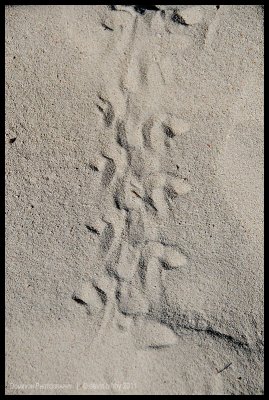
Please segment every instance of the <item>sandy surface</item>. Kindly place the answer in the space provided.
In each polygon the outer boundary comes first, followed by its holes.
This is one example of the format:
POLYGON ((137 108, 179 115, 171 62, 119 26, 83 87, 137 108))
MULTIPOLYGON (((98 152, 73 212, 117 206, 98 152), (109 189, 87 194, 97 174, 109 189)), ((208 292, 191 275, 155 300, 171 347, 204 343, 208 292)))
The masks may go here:
POLYGON ((263 11, 261 5, 223 6, 157 6, 151 10, 142 10, 133 6, 18 6, 6 7, 6 394, 235 394, 263 394, 263 11))

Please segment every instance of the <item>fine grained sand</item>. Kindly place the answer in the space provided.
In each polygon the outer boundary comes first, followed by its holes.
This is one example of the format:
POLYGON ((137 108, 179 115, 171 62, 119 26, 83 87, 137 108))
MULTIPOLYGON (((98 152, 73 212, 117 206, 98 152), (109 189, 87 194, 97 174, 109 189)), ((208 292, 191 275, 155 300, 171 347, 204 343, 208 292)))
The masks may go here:
POLYGON ((255 5, 187 6, 156 6, 147 11, 133 6, 10 6, 6 8, 6 303, 6 394, 263 394, 263 8, 255 5))

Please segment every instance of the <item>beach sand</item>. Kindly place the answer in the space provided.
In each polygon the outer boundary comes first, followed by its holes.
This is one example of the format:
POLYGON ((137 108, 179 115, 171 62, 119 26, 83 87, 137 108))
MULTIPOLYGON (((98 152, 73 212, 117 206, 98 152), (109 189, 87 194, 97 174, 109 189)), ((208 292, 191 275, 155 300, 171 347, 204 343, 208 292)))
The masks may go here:
POLYGON ((137 6, 32 5, 28 6, 6 6, 6 269, 6 395, 43 394, 143 394, 164 395, 263 394, 263 78, 263 7, 254 5, 150 6, 148 10, 137 6))

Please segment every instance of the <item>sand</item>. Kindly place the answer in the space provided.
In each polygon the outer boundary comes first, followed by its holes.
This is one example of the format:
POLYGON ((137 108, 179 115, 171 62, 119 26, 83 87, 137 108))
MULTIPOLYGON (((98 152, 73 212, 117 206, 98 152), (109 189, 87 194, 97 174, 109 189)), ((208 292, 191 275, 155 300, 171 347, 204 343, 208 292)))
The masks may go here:
POLYGON ((138 6, 32 6, 6 6, 6 358, 6 395, 43 394, 121 394, 234 395, 263 394, 263 31, 263 7, 254 5, 151 6, 146 10, 138 6))

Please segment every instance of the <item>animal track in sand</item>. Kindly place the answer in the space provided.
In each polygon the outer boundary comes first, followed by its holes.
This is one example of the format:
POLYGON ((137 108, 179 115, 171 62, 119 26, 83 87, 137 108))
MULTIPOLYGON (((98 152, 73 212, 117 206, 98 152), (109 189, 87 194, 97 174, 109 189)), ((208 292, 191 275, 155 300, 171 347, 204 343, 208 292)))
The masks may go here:
POLYGON ((100 240, 100 247, 103 254, 106 254, 110 248, 111 247, 114 236, 114 229, 113 224, 110 223, 105 221, 106 223, 106 225, 101 235, 100 240))
POLYGON ((134 335, 138 337, 138 346, 151 348, 165 346, 177 343, 176 336, 170 328, 152 319, 151 312, 160 309, 163 297, 162 277, 162 271, 169 270, 175 270, 186 265, 188 259, 178 249, 163 244, 158 241, 154 242, 148 241, 148 229, 145 225, 145 218, 151 219, 154 215, 158 218, 165 218, 170 209, 167 205, 167 198, 172 199, 179 195, 183 195, 189 192, 191 186, 181 179, 163 172, 159 159, 153 148, 152 129, 158 125, 158 132, 164 142, 189 129, 189 125, 182 120, 172 119, 168 115, 164 122, 157 123, 152 116, 143 123, 140 131, 144 148, 129 143, 126 125, 123 120, 117 120, 115 127, 115 142, 126 154, 125 158, 115 149, 107 147, 102 153, 101 161, 95 160, 90 163, 101 173, 101 180, 103 187, 108 188, 114 182, 111 193, 115 207, 122 216, 125 223, 115 235, 115 229, 118 225, 116 216, 113 223, 109 215, 103 219, 103 229, 97 229, 88 224, 88 230, 100 238, 100 248, 108 276, 114 281, 110 289, 106 288, 97 290, 98 286, 94 286, 97 293, 89 298, 80 296, 89 308, 89 301, 96 301, 103 295, 104 316, 98 337, 105 333, 105 327, 114 315, 116 311, 134 319, 134 335), (144 320, 145 329, 142 336, 140 324, 144 320), (119 155, 122 161, 119 169, 117 165, 119 155), (137 317, 143 317, 139 323, 137 317))
MULTIPOLYGON (((159 223, 167 218, 170 212, 170 202, 178 196, 187 194, 192 187, 181 179, 166 172, 162 165, 162 157, 166 156, 172 146, 176 146, 177 136, 188 131, 191 127, 187 122, 170 114, 148 112, 142 117, 137 113, 138 122, 129 119, 130 109, 135 100, 129 101, 132 91, 127 95, 126 115, 116 116, 112 102, 106 99, 106 96, 100 95, 97 106, 103 117, 105 127, 111 136, 106 135, 105 130, 101 155, 90 160, 89 166, 94 173, 98 171, 103 192, 116 212, 111 209, 105 210, 101 223, 88 224, 87 229, 99 242, 100 254, 104 263, 104 282, 100 283, 100 277, 88 287, 75 295, 87 309, 97 306, 104 312, 97 342, 105 335, 107 325, 120 314, 130 319, 136 344, 142 348, 159 348, 177 343, 177 336, 169 326, 162 323, 153 317, 153 313, 161 309, 164 297, 163 280, 165 271, 174 271, 187 265, 187 258, 178 248, 160 243, 159 223), (152 241, 152 222, 155 227, 156 240, 152 241)), ((149 90, 156 83, 148 77, 147 62, 142 53, 141 58, 136 59, 129 56, 129 62, 135 63, 137 74, 134 89, 149 90)), ((151 5, 152 9, 143 8, 134 10, 141 14, 160 10, 151 5)), ((134 22, 133 35, 135 35, 136 24, 134 22)), ((130 76, 130 82, 134 79, 130 76)))
POLYGON ((115 114, 114 109, 111 103, 107 100, 101 96, 99 94, 99 100, 102 102, 99 104, 97 103, 96 105, 103 115, 104 121, 106 127, 110 127, 112 124, 114 120, 115 114))
POLYGON ((147 314, 149 310, 149 302, 145 295, 142 291, 138 289, 131 283, 122 281, 119 285, 117 295, 118 307, 119 311, 125 315, 140 315, 147 314))
POLYGON ((105 302, 101 292, 97 290, 91 282, 89 284, 88 282, 83 284, 82 285, 80 289, 73 292, 72 299, 74 300, 79 304, 83 305, 86 308, 87 312, 91 314, 94 311, 103 309, 105 302))
POLYGON ((106 162, 104 170, 102 176, 102 184, 104 187, 108 187, 112 180, 114 176, 116 171, 116 167, 115 163, 113 159, 106 156, 103 156, 106 158, 106 162))
POLYGON ((143 124, 142 129, 143 143, 146 148, 150 148, 152 147, 151 134, 151 130, 153 126, 154 122, 155 121, 151 118, 150 118, 143 124))

